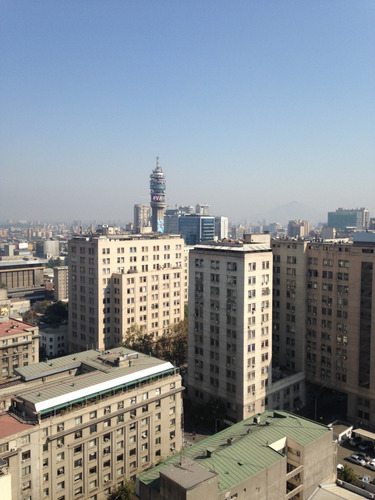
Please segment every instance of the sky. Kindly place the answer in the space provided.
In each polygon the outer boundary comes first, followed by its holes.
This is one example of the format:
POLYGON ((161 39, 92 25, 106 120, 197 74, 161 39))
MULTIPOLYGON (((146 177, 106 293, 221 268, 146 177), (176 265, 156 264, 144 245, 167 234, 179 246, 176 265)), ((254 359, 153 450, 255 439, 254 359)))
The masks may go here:
POLYGON ((150 203, 149 177, 158 156, 167 179, 167 203, 170 208, 184 204, 209 203, 213 215, 227 215, 233 222, 251 221, 275 209, 293 201, 295 207, 309 207, 324 221, 328 210, 366 206, 375 217, 375 2, 371 0, 188 0, 66 0, 62 2, 19 0, 3 0, 0 9, 0 219, 38 219, 46 221, 94 220, 98 222, 131 221, 135 203, 150 203))

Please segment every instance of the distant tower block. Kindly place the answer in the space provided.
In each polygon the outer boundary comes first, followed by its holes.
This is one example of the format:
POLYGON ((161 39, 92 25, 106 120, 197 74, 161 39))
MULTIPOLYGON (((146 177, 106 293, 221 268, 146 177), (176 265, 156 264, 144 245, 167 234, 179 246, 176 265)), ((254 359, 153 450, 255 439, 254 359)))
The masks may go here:
POLYGON ((162 170, 159 165, 159 156, 156 159, 156 168, 152 172, 150 176, 150 187, 151 199, 152 217, 151 215, 152 223, 152 230, 155 232, 164 232, 164 214, 166 206, 165 199, 166 185, 166 181, 165 176, 162 170))

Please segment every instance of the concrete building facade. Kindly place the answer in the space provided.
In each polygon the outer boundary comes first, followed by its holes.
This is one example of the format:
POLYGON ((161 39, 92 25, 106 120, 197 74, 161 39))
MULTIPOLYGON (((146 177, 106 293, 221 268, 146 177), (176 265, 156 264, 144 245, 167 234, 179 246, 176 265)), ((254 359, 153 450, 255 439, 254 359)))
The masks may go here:
POLYGON ((84 235, 75 237, 69 241, 69 352, 85 351, 87 347, 106 349, 120 344, 130 329, 138 327, 157 337, 163 335, 174 324, 182 320, 184 316, 184 286, 186 270, 183 266, 184 258, 184 240, 176 235, 163 235, 155 233, 151 236, 111 235, 84 235))
POLYGON ((9 298, 18 298, 23 297, 32 300, 43 300, 45 295, 45 288, 43 280, 43 269, 48 260, 42 259, 37 259, 29 258, 23 259, 2 257, 0 261, 0 285, 4 285, 7 289, 9 298))
POLYGON ((61 266, 57 267, 54 267, 53 271, 54 275, 54 301, 67 301, 69 297, 68 276, 68 266, 61 266))
POLYGON ((268 386, 271 381, 272 315, 272 255, 269 235, 252 235, 248 243, 214 244, 199 245, 190 251, 189 282, 189 331, 188 376, 189 398, 200 404, 219 397, 225 401, 228 419, 235 422, 243 419, 266 408, 268 386))
MULTIPOLYGON (((17 369, 39 361, 39 331, 38 327, 15 319, 10 319, 9 316, 5 316, 6 305, 1 300, 1 309, 3 314, 0 318, 0 359, 1 367, 0 380, 8 379, 14 377, 17 369)), ((0 413, 2 409, 0 405, 0 413)))
POLYGON ((360 232, 353 243, 325 242, 285 240, 273 240, 272 244, 274 255, 274 319, 273 342, 274 358, 282 368, 294 370, 305 370, 307 381, 348 394, 348 417, 350 421, 371 428, 375 428, 375 369, 372 362, 375 355, 375 343, 373 321, 375 306, 375 244, 369 237, 369 233, 364 233, 362 242, 360 232))
POLYGON ((0 416, 0 457, 5 463, 11 479, 12 500, 29 498, 58 500, 77 499, 103 500, 127 478, 135 478, 136 474, 153 466, 161 459, 180 449, 182 442, 181 420, 182 416, 182 393, 181 378, 177 369, 167 362, 120 348, 104 353, 89 351, 33 365, 19 369, 19 385, 6 388, 9 402, 7 413, 0 416))
POLYGON ((137 233, 141 233, 145 230, 143 229, 149 227, 150 223, 150 207, 149 205, 141 204, 137 204, 135 205, 134 206, 134 231, 137 233))
POLYGON ((62 325, 58 327, 43 327, 40 331, 40 347, 45 350, 45 355, 50 358, 61 356, 67 353, 68 347, 68 325, 62 325))

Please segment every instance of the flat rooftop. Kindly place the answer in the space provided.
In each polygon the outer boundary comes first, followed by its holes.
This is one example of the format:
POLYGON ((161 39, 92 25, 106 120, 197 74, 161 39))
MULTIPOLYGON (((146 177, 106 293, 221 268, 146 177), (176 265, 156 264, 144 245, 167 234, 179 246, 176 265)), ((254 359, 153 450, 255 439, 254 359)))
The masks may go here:
POLYGON ((30 333, 30 328, 36 328, 35 326, 25 322, 14 319, 0 323, 0 338, 3 338, 11 336, 15 336, 26 333, 30 333))
POLYGON ((240 243, 230 243, 226 244, 220 243, 216 244, 211 243, 207 244, 201 244, 193 246, 195 250, 213 251, 211 250, 226 252, 246 253, 263 252, 271 252, 271 246, 267 244, 257 243, 244 244, 240 243))
POLYGON ((45 411, 90 397, 95 397, 100 393, 155 376, 175 370, 175 368, 171 363, 121 347, 102 352, 90 350, 18 368, 16 372, 24 382, 40 379, 42 383, 32 388, 27 388, 27 384, 23 384, 19 391, 15 393, 15 397, 22 400, 33 408, 35 412, 45 411), (61 374, 61 378, 48 382, 47 377, 61 374), (74 370, 76 375, 71 375, 74 370))
POLYGON ((108 240, 134 241, 137 240, 153 240, 178 239, 182 239, 181 234, 173 234, 165 233, 154 232, 150 233, 142 233, 138 234, 128 233, 120 233, 110 234, 112 233, 105 234, 97 233, 81 235, 74 235, 70 241, 79 241, 108 240))
POLYGON ((279 411, 267 411, 259 415, 260 423, 255 423, 252 417, 236 424, 184 450, 181 457, 180 453, 165 460, 161 465, 141 474, 138 480, 159 491, 160 484, 159 473, 178 463, 183 463, 185 458, 190 459, 218 475, 218 486, 219 494, 227 490, 276 463, 284 459, 284 455, 277 450, 278 446, 272 447, 273 443, 289 438, 303 446, 307 445, 332 432, 330 427, 310 421, 287 412, 279 411))
POLYGON ((0 440, 8 436, 33 428, 33 425, 27 424, 22 423, 9 414, 4 414, 6 415, 0 416, 0 440))

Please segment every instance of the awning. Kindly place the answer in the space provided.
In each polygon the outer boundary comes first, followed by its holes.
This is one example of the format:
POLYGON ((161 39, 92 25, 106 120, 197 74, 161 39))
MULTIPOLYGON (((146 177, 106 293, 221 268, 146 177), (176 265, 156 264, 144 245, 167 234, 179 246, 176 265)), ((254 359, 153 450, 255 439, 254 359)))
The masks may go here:
POLYGON ((352 433, 353 433, 357 436, 359 436, 369 441, 371 441, 375 443, 375 433, 370 432, 359 428, 357 429, 353 429, 352 433))

